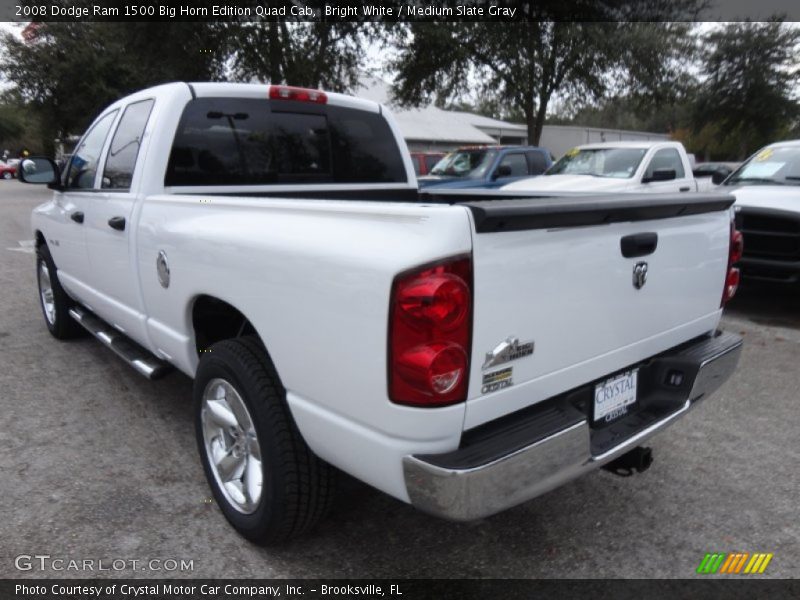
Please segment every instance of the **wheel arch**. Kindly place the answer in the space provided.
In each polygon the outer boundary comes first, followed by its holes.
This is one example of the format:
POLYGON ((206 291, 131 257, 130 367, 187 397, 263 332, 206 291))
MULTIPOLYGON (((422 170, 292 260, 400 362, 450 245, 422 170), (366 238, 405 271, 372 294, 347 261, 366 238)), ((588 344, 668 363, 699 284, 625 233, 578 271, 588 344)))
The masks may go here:
POLYGON ((195 350, 198 358, 215 343, 227 339, 233 339, 247 335, 254 335, 258 336, 262 344, 266 347, 265 341, 258 332, 250 319, 239 309, 228 301, 211 294, 197 294, 190 303, 189 319, 194 337, 195 350))

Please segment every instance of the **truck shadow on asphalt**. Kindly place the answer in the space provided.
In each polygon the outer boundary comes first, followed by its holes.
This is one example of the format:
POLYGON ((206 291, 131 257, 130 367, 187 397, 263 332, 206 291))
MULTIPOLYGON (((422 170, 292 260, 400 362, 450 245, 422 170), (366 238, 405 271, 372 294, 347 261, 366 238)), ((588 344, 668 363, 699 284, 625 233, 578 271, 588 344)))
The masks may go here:
POLYGON ((726 307, 725 314, 748 320, 759 325, 800 329, 800 285, 773 284, 764 282, 750 282, 744 281, 734 298, 726 307))
MULTIPOLYGON (((306 571, 306 576, 314 576, 308 569, 312 563, 319 572, 332 574, 336 577, 487 578, 529 576, 568 570, 569 564, 577 558, 591 562, 592 551, 586 547, 587 536, 603 538, 613 527, 613 518, 620 504, 636 505, 636 487, 625 488, 617 483, 614 476, 606 473, 596 473, 579 479, 540 497, 491 517, 466 523, 450 522, 429 516, 346 475, 342 476, 337 501, 329 517, 310 533, 284 546, 257 549, 254 557, 260 555, 266 564, 276 561, 292 565, 291 571, 306 571), (601 507, 593 511, 586 511, 587 497, 601 507)), ((647 521, 646 511, 635 520, 647 521)))

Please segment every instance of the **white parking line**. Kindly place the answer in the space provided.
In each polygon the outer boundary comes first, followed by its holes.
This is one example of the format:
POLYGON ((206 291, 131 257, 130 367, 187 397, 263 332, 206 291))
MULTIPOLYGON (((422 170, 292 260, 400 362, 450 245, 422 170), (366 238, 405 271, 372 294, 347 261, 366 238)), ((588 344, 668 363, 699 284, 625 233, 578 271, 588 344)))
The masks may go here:
POLYGON ((15 247, 7 248, 7 250, 12 251, 33 254, 35 253, 34 240, 23 240, 18 242, 19 247, 15 247))

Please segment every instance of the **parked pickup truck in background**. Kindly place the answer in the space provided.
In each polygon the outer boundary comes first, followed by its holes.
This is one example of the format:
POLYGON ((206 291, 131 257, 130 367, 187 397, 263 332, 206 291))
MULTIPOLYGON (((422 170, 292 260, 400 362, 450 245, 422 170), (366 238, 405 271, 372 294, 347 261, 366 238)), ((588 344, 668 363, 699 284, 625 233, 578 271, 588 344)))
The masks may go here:
POLYGON ((800 279, 800 140, 777 142, 758 151, 729 176, 719 189, 732 194, 736 197, 736 214, 737 226, 744 236, 745 249, 741 264, 742 276, 747 279, 755 279, 787 283, 797 283, 800 279))
POLYGON ((539 175, 547 170, 553 164, 548 150, 538 147, 512 146, 476 146, 460 148, 448 154, 431 169, 429 175, 417 178, 420 188, 450 189, 483 188, 497 188, 519 179, 539 175))
POLYGON ((419 195, 408 151, 386 106, 343 95, 283 86, 175 82, 138 92, 106 108, 84 134, 63 174, 49 158, 27 158, 19 171, 24 182, 50 184, 55 196, 33 212, 39 300, 47 329, 61 340, 86 329, 143 375, 156 378, 174 367, 194 379, 195 424, 200 460, 223 515, 248 539, 273 543, 304 531, 326 513, 339 469, 432 515, 458 520, 481 518, 533 498, 595 468, 644 469, 650 456, 638 445, 686 413, 728 379, 739 359, 741 338, 717 330, 723 307, 735 291, 740 238, 732 226, 732 196, 691 194, 514 200, 469 195, 470 190, 444 190, 436 200, 419 195))
POLYGON ((712 189, 711 179, 695 180, 692 173, 692 165, 682 144, 676 142, 628 141, 590 144, 573 148, 562 157, 541 177, 522 179, 504 186, 502 189, 517 192, 529 192, 536 195, 552 193, 596 194, 621 192, 642 193, 676 193, 706 191, 712 189))

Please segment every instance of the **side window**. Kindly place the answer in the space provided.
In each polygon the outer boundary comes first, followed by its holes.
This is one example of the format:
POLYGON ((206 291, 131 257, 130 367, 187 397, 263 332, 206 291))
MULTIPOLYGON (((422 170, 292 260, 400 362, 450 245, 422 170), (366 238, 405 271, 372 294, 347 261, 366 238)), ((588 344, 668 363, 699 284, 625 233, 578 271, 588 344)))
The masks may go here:
POLYGON ((528 153, 528 157, 530 164, 530 175, 538 175, 545 172, 548 168, 548 164, 545 155, 541 152, 533 151, 528 153))
POLYGON ((650 178, 655 170, 664 169, 674 170, 678 179, 685 177, 685 173, 679 152, 672 148, 665 148, 656 152, 651 161, 644 175, 645 178, 650 178))
POLYGON ((528 175, 528 165, 524 154, 520 153, 514 153, 512 154, 508 154, 502 158, 498 168, 505 166, 509 167, 511 171, 510 174, 503 176, 516 177, 524 176, 528 175))
POLYGON ((118 111, 114 111, 105 115, 93 125, 81 141, 74 151, 66 177, 65 186, 71 189, 93 189, 98 165, 98 161, 112 124, 118 111))
POLYGON ((103 172, 101 187, 105 189, 126 190, 130 188, 132 177, 145 127, 154 103, 154 100, 145 100, 129 105, 124 112, 112 140, 103 172))

